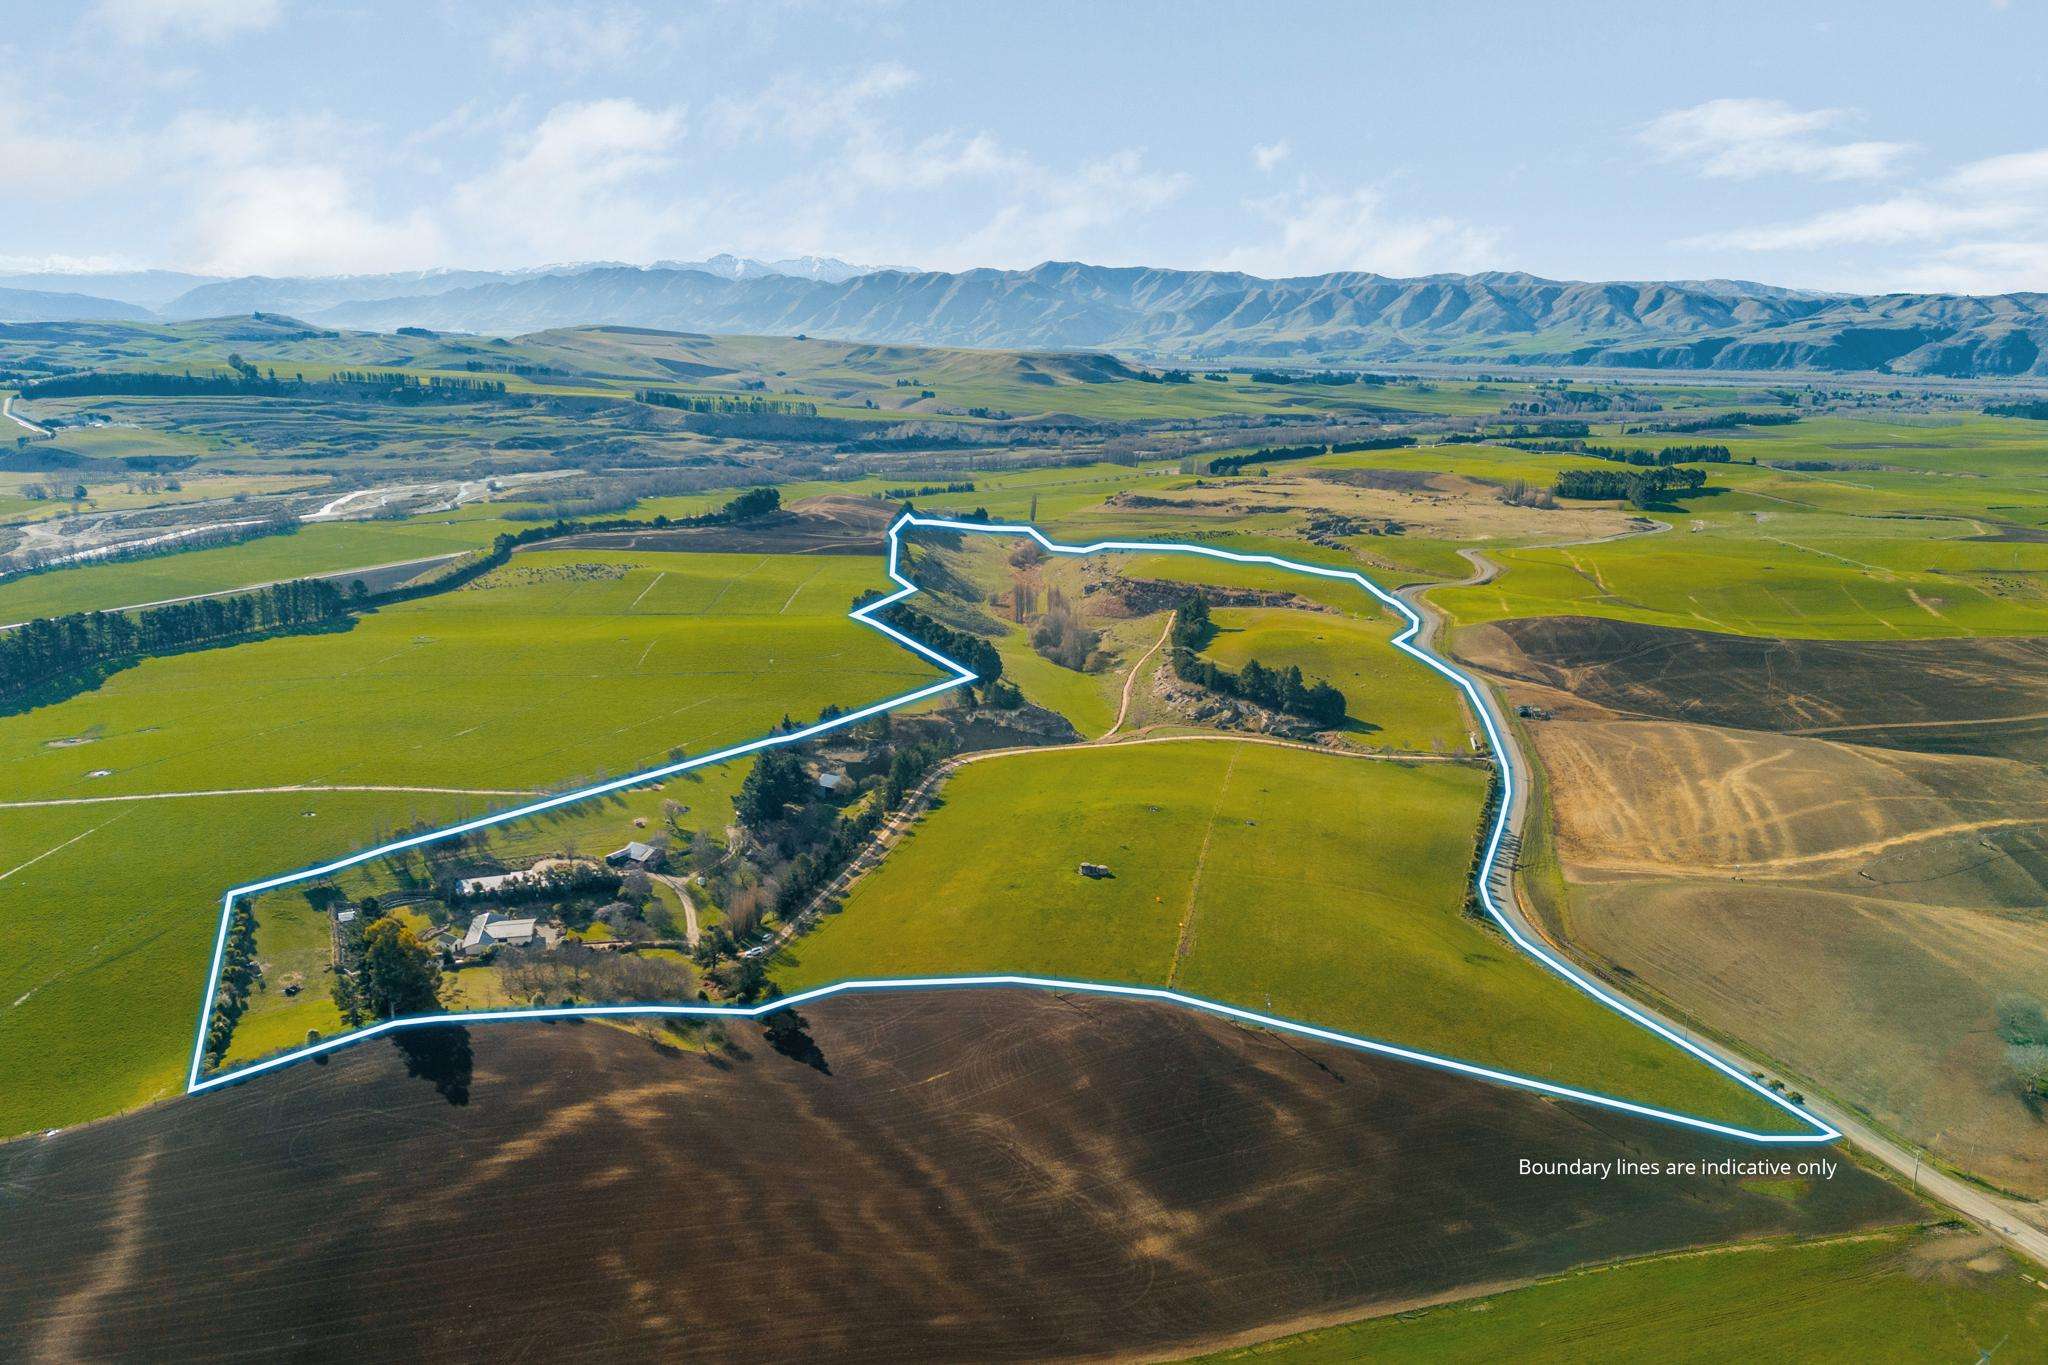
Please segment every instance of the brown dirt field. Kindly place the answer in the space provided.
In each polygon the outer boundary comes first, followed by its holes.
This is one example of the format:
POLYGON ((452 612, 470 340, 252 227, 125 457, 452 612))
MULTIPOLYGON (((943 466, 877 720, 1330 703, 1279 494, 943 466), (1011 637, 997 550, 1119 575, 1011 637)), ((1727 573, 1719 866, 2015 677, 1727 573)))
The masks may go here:
POLYGON ((1996 1027, 2001 996, 2048 997, 2048 814, 2041 770, 2009 759, 1900 752, 1810 738, 1660 722, 1553 720, 1530 726, 1554 802, 1559 850, 1569 889, 1561 936, 1593 961, 1723 1034, 1741 1040, 1964 1169, 2026 1194, 2048 1194, 2048 1118, 2018 1087, 1996 1027))
POLYGON ((1318 511, 1401 522, 1413 535, 1473 542, 1579 540, 1610 536, 1631 528, 1632 516, 1609 508, 1572 507, 1543 510, 1501 504, 1497 487, 1453 475, 1434 475, 1423 481, 1377 479, 1353 480, 1332 477, 1354 471, 1286 470, 1284 466, 1256 482, 1235 481, 1145 496, 1146 511, 1176 513, 1197 527, 1210 520, 1235 520, 1262 513, 1287 513, 1291 518, 1318 511))
POLYGON ((0 1357, 592 1358, 1021 1360, 1166 1353, 1616 1257, 1767 1233, 1823 1234, 1920 1217, 1920 1205, 1851 1166, 1791 1201, 1747 1190, 1738 1178, 1550 1179, 1520 1177, 1517 1160, 1755 1156, 1757 1149, 1330 1047, 1309 1046, 1164 1006, 1016 992, 958 992, 835 1001, 808 1009, 809 1047, 770 1048, 757 1024, 736 1028, 727 1051, 689 1051, 603 1024, 501 1025, 414 1035, 411 1056, 384 1038, 226 1090, 0 1150, 0 1357))
POLYGON ((1459 631, 1455 642, 1460 655, 1495 674, 1559 692, 1612 713, 1816 736, 1867 745, 1936 753, 1971 753, 2048 762, 2048 639, 1980 639, 1868 642, 1754 638, 1569 616, 1511 620, 1459 631))

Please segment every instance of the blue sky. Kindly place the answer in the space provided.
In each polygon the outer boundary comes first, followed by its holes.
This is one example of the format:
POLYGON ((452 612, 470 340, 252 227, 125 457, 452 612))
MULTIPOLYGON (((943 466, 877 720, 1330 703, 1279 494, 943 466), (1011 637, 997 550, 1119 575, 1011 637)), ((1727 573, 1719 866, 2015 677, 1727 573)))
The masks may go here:
POLYGON ((295 0, 109 0, 70 7, 0 2, 0 268, 157 265, 224 273, 301 273, 804 253, 924 267, 1027 266, 1045 259, 1239 269, 1272 275, 1355 268, 1397 275, 1503 267, 1568 278, 1746 278, 1835 290, 2048 288, 2048 23, 2034 0, 1832 4, 1133 4, 703 3, 299 3, 295 0))

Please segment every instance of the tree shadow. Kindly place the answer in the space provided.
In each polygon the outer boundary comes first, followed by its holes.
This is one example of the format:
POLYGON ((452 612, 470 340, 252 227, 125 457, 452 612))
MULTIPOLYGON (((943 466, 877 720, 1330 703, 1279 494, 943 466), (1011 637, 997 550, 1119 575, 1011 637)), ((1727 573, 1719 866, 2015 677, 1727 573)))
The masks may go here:
POLYGON ((826 1075, 832 1074, 822 1050, 809 1033, 807 1021, 793 1009, 784 1009, 769 1015, 764 1022, 764 1037, 775 1052, 810 1067, 826 1075))
POLYGON ((393 1044, 405 1058, 408 1076, 424 1079, 451 1105, 462 1106, 469 1102, 473 1057, 469 1031, 463 1026, 450 1024, 399 1030, 393 1037, 393 1044))

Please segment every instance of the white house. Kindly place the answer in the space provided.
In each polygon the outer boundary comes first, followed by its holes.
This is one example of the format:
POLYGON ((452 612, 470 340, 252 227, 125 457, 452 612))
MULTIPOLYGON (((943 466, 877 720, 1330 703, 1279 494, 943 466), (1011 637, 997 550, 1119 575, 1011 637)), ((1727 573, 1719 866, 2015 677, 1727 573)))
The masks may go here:
POLYGON ((483 911, 474 917, 456 950, 465 956, 477 955, 500 946, 516 947, 525 946, 543 938, 539 920, 533 917, 511 918, 483 911))

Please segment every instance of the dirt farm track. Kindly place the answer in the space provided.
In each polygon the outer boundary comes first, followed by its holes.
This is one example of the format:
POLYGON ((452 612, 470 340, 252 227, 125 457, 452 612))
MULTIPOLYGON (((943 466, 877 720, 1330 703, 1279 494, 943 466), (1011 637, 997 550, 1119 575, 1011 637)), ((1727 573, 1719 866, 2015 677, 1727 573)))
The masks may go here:
POLYGON ((697 1359, 1009 1360, 1159 1355, 1632 1254, 1767 1233, 1822 1233, 1918 1217, 1924 1211, 1852 1166, 1790 1194, 1725 1178, 1600 1181, 1520 1177, 1518 1160, 1757 1156, 1756 1149, 1329 1047, 1312 1047, 1165 1006, 984 990, 836 1000, 805 1011, 806 1033, 771 1041, 758 1024, 668 1042, 599 1022, 454 1027, 372 1042, 232 1088, 0 1150, 0 1358, 544 1359, 676 1355, 697 1359))

